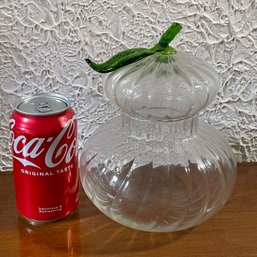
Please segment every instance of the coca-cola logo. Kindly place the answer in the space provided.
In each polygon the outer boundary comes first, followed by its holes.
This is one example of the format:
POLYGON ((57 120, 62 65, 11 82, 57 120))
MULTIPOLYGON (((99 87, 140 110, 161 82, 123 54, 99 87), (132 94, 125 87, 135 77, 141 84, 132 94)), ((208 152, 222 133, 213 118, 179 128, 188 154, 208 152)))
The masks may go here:
POLYGON ((20 135, 16 136, 14 132, 15 123, 15 119, 10 119, 9 123, 11 131, 10 133, 11 137, 12 150, 13 154, 13 158, 17 160, 25 166, 30 166, 40 168, 32 159, 39 158, 43 158, 45 164, 48 168, 52 168, 56 167, 64 161, 67 165, 77 153, 76 125, 76 118, 74 115, 73 118, 67 121, 67 122, 63 128, 57 136, 58 137, 41 138, 37 137, 28 139, 25 135, 20 135))

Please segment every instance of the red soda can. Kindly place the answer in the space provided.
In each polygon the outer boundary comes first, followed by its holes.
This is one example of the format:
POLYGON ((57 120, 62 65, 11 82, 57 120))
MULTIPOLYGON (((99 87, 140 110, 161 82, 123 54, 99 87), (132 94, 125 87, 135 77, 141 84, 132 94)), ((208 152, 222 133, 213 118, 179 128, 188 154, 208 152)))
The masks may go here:
POLYGON ((20 102, 12 113, 9 122, 11 138, 14 179, 16 195, 16 202, 17 208, 21 215, 32 222, 45 222, 54 221, 63 218, 75 210, 79 201, 78 197, 79 185, 77 147, 77 122, 75 113, 66 97, 55 93, 40 93, 32 96, 20 102))

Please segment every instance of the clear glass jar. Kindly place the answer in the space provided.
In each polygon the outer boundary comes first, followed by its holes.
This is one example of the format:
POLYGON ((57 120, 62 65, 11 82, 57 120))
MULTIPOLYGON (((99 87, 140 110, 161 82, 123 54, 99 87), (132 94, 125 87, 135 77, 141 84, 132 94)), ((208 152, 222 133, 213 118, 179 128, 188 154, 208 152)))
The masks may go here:
POLYGON ((182 230, 196 225, 207 219, 220 210, 227 200, 233 188, 236 176, 236 162, 231 149, 224 138, 210 126, 198 118, 198 112, 204 108, 213 100, 217 93, 220 85, 220 78, 216 72, 211 66, 195 57, 177 52, 171 55, 164 55, 156 54, 122 68, 107 75, 104 83, 106 95, 110 100, 120 107, 122 114, 98 128, 85 144, 80 157, 80 169, 82 185, 89 199, 105 214, 114 220, 126 226, 145 231, 164 232, 182 230))

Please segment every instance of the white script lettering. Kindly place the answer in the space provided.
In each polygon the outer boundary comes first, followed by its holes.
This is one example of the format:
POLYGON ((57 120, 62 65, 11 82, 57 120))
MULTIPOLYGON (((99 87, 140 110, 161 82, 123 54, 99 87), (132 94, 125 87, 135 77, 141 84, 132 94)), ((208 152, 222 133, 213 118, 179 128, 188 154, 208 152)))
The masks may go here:
POLYGON ((37 157, 45 154, 44 160, 47 167, 52 168, 56 167, 62 162, 69 163, 76 154, 77 156, 77 151, 76 128, 76 118, 74 115, 73 118, 67 121, 67 122, 56 138, 42 138, 36 137, 29 140, 24 135, 20 135, 16 137, 13 129, 15 126, 15 119, 10 119, 9 123, 11 130, 10 134, 12 143, 13 157, 20 162, 25 166, 31 166, 39 168, 33 160, 37 157), (72 136, 74 138, 72 141, 72 136), (65 139, 67 139, 65 143, 65 139))

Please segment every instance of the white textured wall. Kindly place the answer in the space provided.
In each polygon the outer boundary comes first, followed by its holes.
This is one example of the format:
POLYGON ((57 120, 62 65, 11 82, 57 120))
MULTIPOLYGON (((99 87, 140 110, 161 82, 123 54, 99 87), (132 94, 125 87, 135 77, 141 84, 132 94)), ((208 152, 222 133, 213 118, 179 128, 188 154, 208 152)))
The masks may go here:
POLYGON ((11 109, 11 104, 20 97, 32 93, 43 91, 55 91, 67 95, 71 100, 80 120, 81 139, 87 138, 94 129, 115 114, 115 109, 103 96, 101 76, 91 71, 85 63, 84 58, 89 57, 101 61, 106 59, 118 51, 137 46, 148 47, 155 43, 164 29, 173 21, 180 21, 184 26, 183 31, 174 43, 179 49, 196 55, 212 63, 220 73, 223 78, 223 85, 216 100, 204 113, 205 118, 228 136, 239 161, 252 161, 257 160, 257 123, 256 106, 257 76, 257 5, 255 0, 179 0, 175 1, 163 0, 47 0, 0 0, 0 121, 1 125, 0 142, 0 169, 4 170, 11 166, 10 155, 8 148, 9 139, 8 132, 8 120, 11 109))

